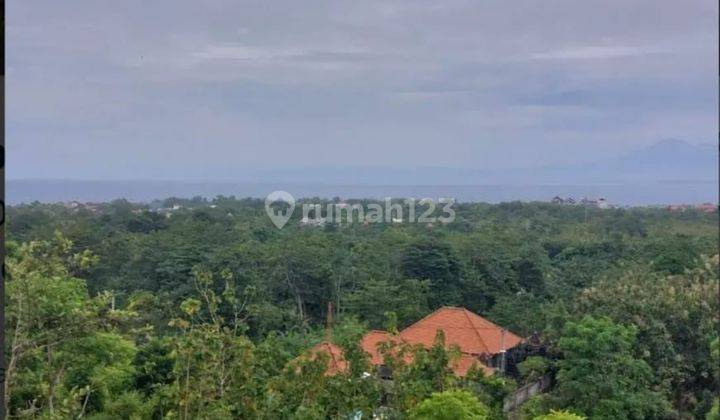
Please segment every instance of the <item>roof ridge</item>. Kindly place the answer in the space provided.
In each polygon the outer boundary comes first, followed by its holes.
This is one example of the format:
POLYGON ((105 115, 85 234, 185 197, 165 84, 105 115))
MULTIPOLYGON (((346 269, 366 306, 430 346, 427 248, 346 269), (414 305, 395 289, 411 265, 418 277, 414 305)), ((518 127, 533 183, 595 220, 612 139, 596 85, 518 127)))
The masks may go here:
POLYGON ((507 332, 507 329, 499 325, 484 317, 480 315, 470 311, 466 309, 464 309, 465 311, 470 313, 475 316, 488 323, 493 327, 495 327, 499 329, 505 329, 507 332))
MULTIPOLYGON (((482 327, 482 329, 486 329, 496 328, 500 330, 505 332, 506 335, 510 334, 508 335, 514 336, 520 339, 521 341, 524 338, 517 334, 516 334, 503 326, 499 325, 484 317, 480 315, 466 310, 466 311, 471 313, 475 316, 490 324, 492 326, 490 327, 482 327)), ((481 328, 473 327, 480 330, 481 328)))
POLYGON ((324 349, 329 355, 333 366, 337 368, 338 366, 338 361, 337 361, 333 352, 332 346, 334 346, 334 344, 326 340, 325 340, 320 343, 321 348, 324 347, 324 349))
POLYGON ((442 307, 435 310, 429 314, 398 332, 401 334, 410 329, 414 327, 423 321, 429 318, 434 315, 442 309, 445 307, 442 307))
POLYGON ((463 308, 463 312, 471 326, 472 326, 472 329, 482 346, 485 350, 485 352, 489 353, 489 349, 487 345, 478 332, 473 322, 470 318, 468 314, 468 310, 463 308))

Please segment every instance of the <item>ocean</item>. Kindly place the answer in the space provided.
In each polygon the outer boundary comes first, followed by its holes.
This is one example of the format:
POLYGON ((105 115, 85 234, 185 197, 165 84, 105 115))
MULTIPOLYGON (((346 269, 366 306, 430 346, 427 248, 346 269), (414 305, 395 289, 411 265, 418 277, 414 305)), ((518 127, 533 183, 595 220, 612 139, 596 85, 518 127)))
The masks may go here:
POLYGON ((550 201, 554 196, 592 199, 605 198, 612 204, 624 206, 646 206, 650 205, 718 203, 718 185, 712 182, 667 182, 628 184, 577 185, 355 185, 268 183, 165 181, 136 180, 128 181, 44 180, 8 180, 6 184, 6 202, 11 205, 34 202, 64 202, 76 200, 82 202, 105 202, 122 198, 135 202, 144 202, 171 197, 188 198, 198 196, 212 198, 218 195, 263 198, 272 191, 281 190, 289 192, 296 198, 310 197, 333 198, 374 198, 381 199, 386 197, 403 198, 453 198, 461 202, 483 202, 494 203, 510 201, 550 201))

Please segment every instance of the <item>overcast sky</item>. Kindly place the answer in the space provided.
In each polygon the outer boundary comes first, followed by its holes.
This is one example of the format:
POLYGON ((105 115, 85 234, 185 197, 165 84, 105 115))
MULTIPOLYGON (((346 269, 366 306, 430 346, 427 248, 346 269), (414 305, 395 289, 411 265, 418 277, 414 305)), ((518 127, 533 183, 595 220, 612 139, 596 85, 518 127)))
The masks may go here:
POLYGON ((696 143, 716 142, 718 130, 718 1, 586 1, 370 0, 146 1, 20 1, 7 2, 7 133, 9 178, 161 179, 233 178, 238 169, 355 165, 433 166, 489 169, 544 166, 587 161, 622 154, 669 137, 696 143))

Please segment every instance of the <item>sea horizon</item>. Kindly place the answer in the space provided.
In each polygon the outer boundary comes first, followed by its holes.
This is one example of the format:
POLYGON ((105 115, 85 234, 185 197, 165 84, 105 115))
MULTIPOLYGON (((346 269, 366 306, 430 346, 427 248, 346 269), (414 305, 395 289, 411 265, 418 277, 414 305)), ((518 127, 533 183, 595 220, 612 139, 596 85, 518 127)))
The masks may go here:
POLYGON ((567 184, 427 184, 397 184, 393 185, 271 182, 172 180, 107 180, 11 179, 6 182, 6 202, 10 205, 37 202, 47 203, 77 201, 82 202, 107 202, 118 199, 142 203, 173 197, 186 198, 201 196, 210 199, 220 195, 242 198, 263 198, 273 191, 282 190, 287 191, 297 198, 309 197, 353 199, 381 199, 386 197, 403 198, 453 198, 460 202, 479 202, 496 203, 512 201, 549 201, 556 196, 578 200, 603 198, 612 204, 620 206, 651 206, 656 205, 718 203, 718 192, 713 183, 695 180, 687 180, 627 183, 567 184))

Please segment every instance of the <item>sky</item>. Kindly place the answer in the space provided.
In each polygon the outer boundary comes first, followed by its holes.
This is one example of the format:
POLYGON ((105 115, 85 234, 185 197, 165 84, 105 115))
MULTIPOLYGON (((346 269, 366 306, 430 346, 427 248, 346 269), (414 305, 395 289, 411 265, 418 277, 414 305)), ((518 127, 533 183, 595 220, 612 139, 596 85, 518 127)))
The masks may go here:
POLYGON ((254 170, 353 166, 434 167, 483 169, 530 168, 587 162, 631 152, 670 137, 698 144, 718 141, 718 1, 628 1, 381 0, 129 1, 116 2, 39 0, 7 2, 6 41, 8 179, 234 179, 254 170))

